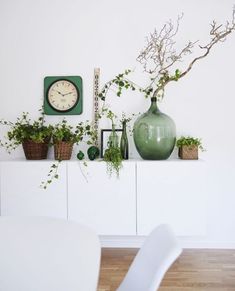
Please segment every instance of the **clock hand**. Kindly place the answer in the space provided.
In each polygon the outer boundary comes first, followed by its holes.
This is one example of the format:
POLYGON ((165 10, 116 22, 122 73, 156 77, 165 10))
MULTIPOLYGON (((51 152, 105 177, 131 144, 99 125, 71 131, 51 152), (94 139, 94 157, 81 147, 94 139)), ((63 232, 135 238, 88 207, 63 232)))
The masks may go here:
POLYGON ((63 96, 64 96, 60 91, 56 90, 55 89, 56 92, 63 96))
POLYGON ((74 93, 72 92, 70 92, 68 93, 62 95, 64 96, 74 93))

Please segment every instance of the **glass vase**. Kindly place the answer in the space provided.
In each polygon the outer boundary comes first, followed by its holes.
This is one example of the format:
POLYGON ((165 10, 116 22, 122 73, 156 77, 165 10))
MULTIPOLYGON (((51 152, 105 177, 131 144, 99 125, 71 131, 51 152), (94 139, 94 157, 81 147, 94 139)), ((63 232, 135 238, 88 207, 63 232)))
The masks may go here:
POLYGON ((122 122, 122 132, 120 144, 120 149, 122 158, 127 160, 129 157, 129 149, 127 133, 126 128, 126 121, 122 122))
POLYGON ((108 142, 108 146, 109 148, 113 147, 111 148, 115 148, 119 147, 119 140, 117 132, 115 131, 115 127, 113 123, 112 126, 112 130, 109 136, 108 142))
POLYGON ((176 139, 176 127, 174 121, 167 115, 161 112, 158 108, 157 104, 157 100, 154 96, 151 100, 151 105, 148 111, 140 116, 135 122, 134 127, 134 140, 136 148, 141 157, 146 160, 163 160, 168 159, 172 152, 174 148, 176 139))

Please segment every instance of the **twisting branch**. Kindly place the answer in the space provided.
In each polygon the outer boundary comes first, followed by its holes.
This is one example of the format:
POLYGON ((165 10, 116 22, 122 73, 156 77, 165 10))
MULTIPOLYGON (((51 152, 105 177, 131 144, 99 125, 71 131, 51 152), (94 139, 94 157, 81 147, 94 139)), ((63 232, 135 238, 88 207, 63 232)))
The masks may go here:
POLYGON ((179 78, 181 78, 187 74, 192 68, 195 63, 199 60, 204 58, 209 54, 211 50, 214 45, 220 42, 224 42, 226 40, 226 36, 233 32, 235 29, 235 6, 233 9, 232 18, 231 22, 227 21, 225 26, 221 25, 223 24, 218 25, 215 20, 212 22, 211 27, 210 34, 212 38, 209 43, 203 46, 199 44, 200 49, 201 49, 205 50, 204 54, 201 55, 195 58, 189 65, 186 70, 182 73, 181 74, 179 78))
POLYGON ((197 42, 189 42, 178 54, 174 53, 171 54, 166 61, 167 64, 159 70, 153 72, 156 74, 152 81, 151 86, 156 83, 156 88, 153 93, 153 96, 158 97, 163 97, 165 88, 168 83, 172 81, 177 81, 189 73, 195 63, 201 59, 205 58, 210 52, 213 46, 220 42, 224 42, 227 36, 235 30, 235 6, 232 13, 232 18, 231 22, 227 21, 225 25, 219 24, 215 21, 212 22, 210 32, 211 38, 209 42, 205 45, 199 45, 199 48, 205 52, 196 57, 191 61, 186 69, 182 73, 175 71, 175 74, 171 75, 168 71, 174 64, 182 60, 183 56, 187 54, 191 54, 192 50, 196 43, 197 42), (171 62, 167 62, 170 58, 171 62))
POLYGON ((140 54, 137 58, 137 61, 141 63, 144 67, 144 71, 151 74, 158 72, 158 74, 164 73, 165 71, 177 61, 181 59, 183 55, 191 53, 191 49, 195 43, 189 42, 178 54, 174 48, 176 43, 174 39, 178 32, 179 28, 180 22, 183 16, 183 14, 177 17, 176 26, 175 28, 171 20, 166 23, 160 31, 159 34, 156 29, 154 31, 147 40, 147 46, 142 50, 140 54))
POLYGON ((206 45, 199 45, 199 48, 202 53, 195 57, 182 72, 175 66, 179 63, 182 62, 184 57, 192 53, 195 46, 198 41, 189 41, 184 47, 179 50, 175 48, 176 43, 175 38, 179 30, 179 26, 183 15, 178 16, 175 24, 170 20, 166 23, 159 32, 155 29, 153 33, 147 38, 147 46, 142 50, 136 60, 144 67, 144 72, 150 74, 150 84, 144 89, 126 78, 132 70, 127 70, 123 73, 118 75, 112 80, 110 82, 106 83, 99 95, 100 98, 104 101, 108 92, 112 86, 117 86, 117 97, 122 94, 123 89, 128 89, 137 90, 144 93, 145 97, 153 96, 159 99, 163 98, 166 85, 173 81, 177 81, 189 73, 196 62, 206 57, 217 43, 225 41, 227 36, 235 30, 235 7, 233 7, 232 14, 232 19, 224 24, 218 24, 215 20, 210 24, 211 26, 209 33, 210 35, 210 39, 206 45))

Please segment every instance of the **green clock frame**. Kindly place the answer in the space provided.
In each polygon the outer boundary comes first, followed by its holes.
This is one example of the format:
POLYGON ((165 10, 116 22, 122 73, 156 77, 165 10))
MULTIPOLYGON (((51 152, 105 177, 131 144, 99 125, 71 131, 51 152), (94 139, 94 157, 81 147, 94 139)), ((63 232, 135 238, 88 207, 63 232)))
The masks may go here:
POLYGON ((83 110, 83 89, 82 78, 79 76, 48 76, 44 78, 44 113, 47 115, 78 115, 82 114, 83 110), (61 80, 65 80, 71 82, 75 86, 78 91, 79 99, 77 103, 71 110, 65 111, 60 111, 53 108, 51 106, 48 101, 48 94, 50 87, 56 82, 61 80))

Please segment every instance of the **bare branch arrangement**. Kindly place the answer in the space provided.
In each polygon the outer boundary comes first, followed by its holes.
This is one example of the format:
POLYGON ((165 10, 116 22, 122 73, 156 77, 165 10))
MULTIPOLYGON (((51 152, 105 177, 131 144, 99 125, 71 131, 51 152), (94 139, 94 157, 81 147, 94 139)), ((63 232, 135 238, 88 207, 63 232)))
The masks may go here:
POLYGON ((210 52, 213 46, 220 42, 226 41, 226 36, 235 30, 235 7, 233 9, 231 22, 227 21, 225 25, 219 24, 215 21, 212 21, 210 33, 211 38, 206 45, 199 45, 199 48, 204 52, 192 60, 183 72, 180 72, 177 68, 173 74, 170 74, 169 70, 178 62, 182 61, 184 56, 192 53, 192 50, 198 41, 194 42, 189 41, 177 54, 175 47, 175 43, 174 38, 178 31, 180 21, 182 16, 178 17, 175 29, 172 21, 167 22, 158 34, 156 30, 151 34, 149 39, 147 39, 147 46, 140 54, 137 59, 143 66, 145 71, 150 74, 153 75, 151 84, 146 89, 150 89, 154 87, 153 94, 154 97, 162 98, 164 95, 164 90, 167 84, 172 81, 177 81, 189 73, 195 63, 201 59, 205 58, 210 52), (148 66, 153 64, 152 69, 148 66))
POLYGON ((218 24, 215 20, 211 23, 210 36, 210 40, 204 45, 198 45, 202 53, 195 57, 184 70, 180 71, 177 67, 178 64, 183 61, 184 57, 193 53, 193 50, 198 42, 199 41, 194 42, 190 41, 182 48, 178 52, 175 47, 176 45, 175 37, 178 33, 181 19, 182 19, 183 15, 178 16, 175 25, 171 20, 165 23, 165 24, 159 32, 155 29, 147 39, 147 43, 144 49, 140 53, 136 60, 144 67, 144 72, 150 75, 150 83, 145 89, 139 86, 128 79, 127 76, 131 71, 127 70, 123 73, 118 75, 112 80, 106 83, 99 95, 102 100, 105 100, 107 93, 112 86, 115 86, 117 90, 117 96, 121 95, 123 89, 131 89, 133 90, 137 89, 145 94, 145 98, 150 96, 155 97, 159 100, 164 97, 165 89, 167 84, 173 81, 177 81, 189 73, 195 63, 204 58, 208 55, 213 47, 217 44, 225 41, 227 36, 235 30, 235 7, 233 7, 232 14, 232 19, 224 24, 218 24))

